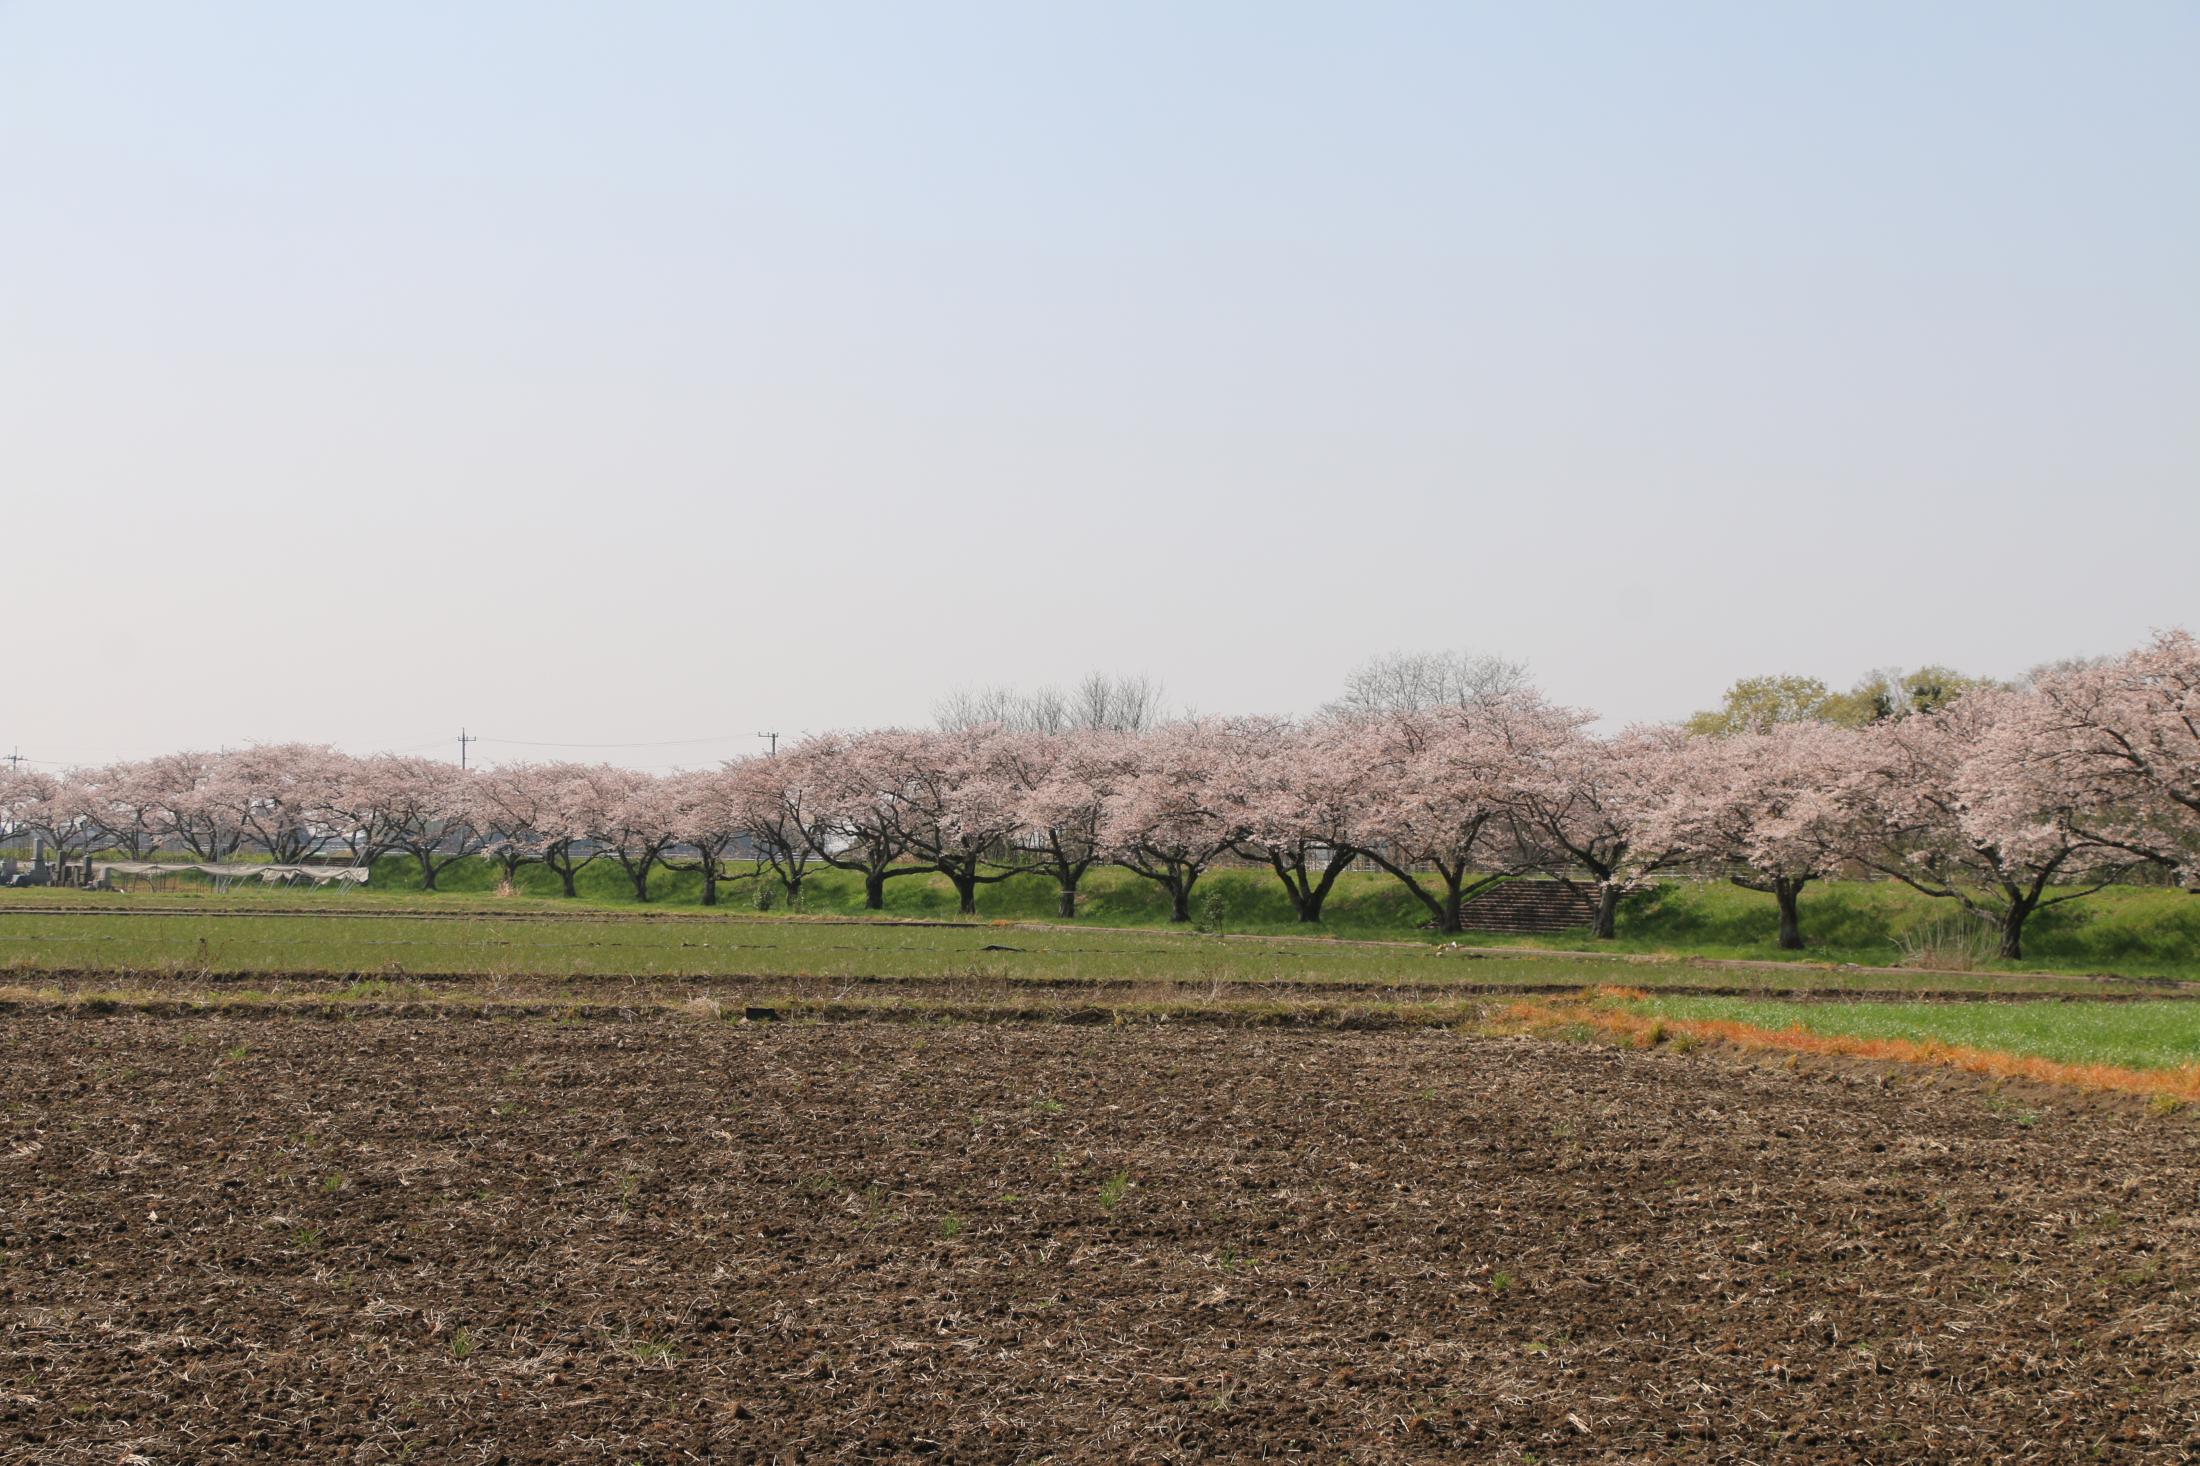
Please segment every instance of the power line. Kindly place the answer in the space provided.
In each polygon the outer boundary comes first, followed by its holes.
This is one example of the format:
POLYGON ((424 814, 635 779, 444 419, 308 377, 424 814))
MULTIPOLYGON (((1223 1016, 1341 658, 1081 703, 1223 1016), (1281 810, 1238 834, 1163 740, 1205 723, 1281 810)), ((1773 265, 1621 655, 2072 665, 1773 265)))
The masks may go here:
POLYGON ((351 746, 366 746, 393 752, 400 752, 433 746, 442 746, 449 741, 449 735, 441 733, 422 733, 401 737, 366 738, 346 737, 340 741, 351 746))

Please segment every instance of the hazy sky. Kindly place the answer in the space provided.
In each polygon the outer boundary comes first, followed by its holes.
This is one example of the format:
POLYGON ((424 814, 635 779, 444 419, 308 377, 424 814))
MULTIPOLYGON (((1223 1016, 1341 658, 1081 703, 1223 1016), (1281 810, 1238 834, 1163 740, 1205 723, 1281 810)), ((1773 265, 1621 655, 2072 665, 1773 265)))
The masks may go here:
POLYGON ((0 598, 15 620, 0 651, 0 743, 57 762, 280 737, 445 748, 462 722, 493 739, 612 744, 737 735, 724 743, 586 750, 635 764, 696 763, 753 746, 752 732, 922 720, 950 686, 1145 671, 1201 711, 1308 710, 1370 653, 1461 645, 1529 660, 1552 695, 1623 719, 1683 715, 1744 673, 1804 670, 1843 684, 1873 665, 1935 661, 2002 675, 2200 618, 2200 5, 2152 4, 1077 4, 247 4, 0 0, 0 598))

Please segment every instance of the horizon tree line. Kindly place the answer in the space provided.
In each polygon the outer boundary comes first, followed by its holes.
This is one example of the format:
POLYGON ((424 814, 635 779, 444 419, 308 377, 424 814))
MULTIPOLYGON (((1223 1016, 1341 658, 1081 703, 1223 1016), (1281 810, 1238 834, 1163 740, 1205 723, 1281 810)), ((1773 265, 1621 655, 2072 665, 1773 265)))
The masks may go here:
POLYGON ((1711 871, 1775 899, 1781 947, 1802 946, 1801 894, 1812 882, 1850 871, 1892 878, 1994 925, 2003 957, 2019 957, 2029 916, 2151 866, 2200 891, 2200 641, 2173 630, 2122 656, 2052 666, 2013 686, 1932 669, 1836 695, 1804 679, 1745 679, 1716 714, 1597 735, 1592 713, 1547 701, 1518 663, 1460 654, 1377 658, 1313 717, 1166 716, 1159 686, 1143 678, 1091 678, 1069 690, 957 692, 941 704, 937 727, 809 734, 781 750, 669 776, 582 762, 519 763, 471 770, 424 757, 348 755, 324 744, 269 744, 49 772, 16 768, 0 776, 0 828, 39 835, 63 861, 105 849, 135 858, 168 847, 214 863, 251 849, 276 862, 407 856, 427 891, 457 861, 492 861, 506 883, 538 864, 572 897, 582 868, 608 860, 644 902, 658 870, 698 871, 706 905, 730 882, 772 883, 792 903, 820 867, 858 874, 868 910, 883 909, 889 882, 937 873, 972 915, 983 887, 1026 873, 1053 880, 1059 916, 1075 918, 1082 880, 1107 863, 1161 888, 1174 922, 1190 921, 1196 885, 1219 861, 1244 860, 1271 870, 1300 922, 1317 924, 1342 872, 1363 860, 1401 884, 1439 932, 1461 931, 1463 906, 1493 883, 1535 873, 1584 878, 1595 893, 1594 936, 1613 937, 1622 895, 1664 871, 1711 871))

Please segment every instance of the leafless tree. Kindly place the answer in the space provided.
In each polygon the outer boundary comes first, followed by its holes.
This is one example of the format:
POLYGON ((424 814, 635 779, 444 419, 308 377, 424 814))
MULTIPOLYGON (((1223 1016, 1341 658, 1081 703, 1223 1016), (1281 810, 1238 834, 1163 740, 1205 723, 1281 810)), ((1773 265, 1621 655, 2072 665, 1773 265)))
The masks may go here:
POLYGON ((1006 685, 958 689, 935 706, 935 720, 944 731, 964 730, 986 724, 998 724, 1008 731, 1058 734, 1078 729, 1139 734, 1152 728, 1163 717, 1162 685, 1145 675, 1113 675, 1092 672, 1069 689, 1049 685, 1028 692, 1006 685))
POLYGON ((1097 673, 1087 675, 1068 696, 1070 727, 1118 733, 1143 733, 1151 730, 1163 717, 1162 685, 1147 676, 1113 676, 1097 673))
POLYGON ((956 688, 934 705, 934 720, 943 731, 961 731, 994 723, 1022 731, 1027 725, 1026 706, 1027 696, 1007 685, 956 688))
POLYGON ((1530 688, 1530 673, 1527 664, 1493 655, 1460 651, 1396 652, 1371 658, 1347 677, 1344 694, 1321 709, 1325 716, 1353 719, 1381 713, 1417 713, 1444 706, 1478 707, 1530 688))

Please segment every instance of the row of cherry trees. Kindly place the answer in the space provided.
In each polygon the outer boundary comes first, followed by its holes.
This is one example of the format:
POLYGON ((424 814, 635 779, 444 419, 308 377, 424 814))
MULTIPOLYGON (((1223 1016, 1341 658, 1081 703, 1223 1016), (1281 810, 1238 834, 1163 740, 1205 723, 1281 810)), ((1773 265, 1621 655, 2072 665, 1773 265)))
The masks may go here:
POLYGON ((2043 672, 2021 690, 1982 688, 1938 710, 1855 729, 1806 720, 1701 737, 1664 725, 1596 737, 1589 716, 1518 686, 1476 690, 1438 707, 1332 710, 1319 718, 1199 717, 1142 731, 1021 731, 991 721, 944 730, 829 733, 709 771, 658 776, 602 765, 537 762, 468 772, 438 761, 292 745, 176 755, 57 774, 18 771, 0 784, 0 820, 42 836, 59 855, 179 848, 210 862, 250 849, 280 861, 409 855, 428 889, 454 861, 490 859, 509 877, 533 863, 556 873, 567 896, 590 861, 617 863, 644 901, 660 868, 700 870, 706 904, 728 880, 773 880, 794 898, 819 866, 859 873, 872 910, 894 879, 942 874, 973 913, 981 886, 1029 871, 1053 878, 1062 916, 1075 916, 1080 881, 1096 864, 1114 863, 1162 887, 1182 922, 1201 874, 1222 859, 1250 859, 1271 868, 1301 920, 1315 923, 1341 872, 1362 859, 1397 879, 1442 931, 1459 930, 1461 905, 1489 883, 1534 870, 1588 874, 1599 892, 1596 934, 1611 936, 1621 893, 1661 869, 1713 870, 1776 898, 1782 946, 1801 945, 1800 893, 1814 879, 1861 866, 1996 922, 2005 955, 2018 956, 2027 917, 2149 863, 2200 889, 2200 642, 2175 631, 2124 657, 2043 672))

